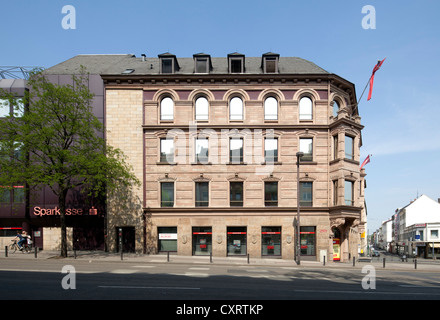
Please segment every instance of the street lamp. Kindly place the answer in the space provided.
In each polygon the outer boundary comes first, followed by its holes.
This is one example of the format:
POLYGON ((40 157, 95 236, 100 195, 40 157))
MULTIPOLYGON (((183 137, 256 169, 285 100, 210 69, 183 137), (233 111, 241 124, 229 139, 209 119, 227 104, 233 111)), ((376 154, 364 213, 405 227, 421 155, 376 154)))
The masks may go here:
POLYGON ((303 157, 304 153, 302 152, 298 152, 296 153, 297 161, 297 221, 296 225, 297 229, 297 253, 296 251, 297 259, 297 264, 300 265, 300 180, 300 173, 299 175, 300 161, 301 157, 303 157))

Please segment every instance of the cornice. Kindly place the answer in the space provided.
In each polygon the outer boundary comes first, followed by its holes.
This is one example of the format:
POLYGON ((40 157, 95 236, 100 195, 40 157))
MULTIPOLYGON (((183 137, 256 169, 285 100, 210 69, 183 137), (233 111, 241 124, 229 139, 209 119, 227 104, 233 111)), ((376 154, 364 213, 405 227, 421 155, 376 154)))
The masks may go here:
POLYGON ((138 86, 180 84, 243 84, 259 84, 263 83, 278 84, 322 84, 330 81, 331 84, 334 85, 350 94, 354 93, 354 85, 348 81, 334 74, 284 74, 280 73, 276 74, 248 74, 244 73, 240 74, 153 74, 137 75, 127 74, 102 74, 101 76, 106 86, 122 86, 122 87, 135 85, 138 86))

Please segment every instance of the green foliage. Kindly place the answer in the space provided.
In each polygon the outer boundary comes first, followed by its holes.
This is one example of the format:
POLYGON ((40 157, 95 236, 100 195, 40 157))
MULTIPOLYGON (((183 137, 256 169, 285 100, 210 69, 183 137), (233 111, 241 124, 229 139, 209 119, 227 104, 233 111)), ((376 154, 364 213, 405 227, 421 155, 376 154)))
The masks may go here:
MULTIPOLYGON (((64 202, 68 191, 79 186, 91 195, 101 197, 116 188, 123 186, 139 185, 139 181, 135 177, 122 152, 108 145, 103 137, 103 125, 92 113, 92 104, 93 95, 88 88, 88 76, 83 67, 81 73, 73 77, 73 85, 58 85, 48 81, 41 70, 35 70, 31 75, 28 82, 29 90, 20 104, 13 95, 0 91, 0 98, 9 100, 14 106, 14 115, 0 119, 0 186, 11 186, 18 183, 33 186, 49 186, 60 202, 64 202)), ((64 208, 66 203, 59 203, 60 208, 64 208)))

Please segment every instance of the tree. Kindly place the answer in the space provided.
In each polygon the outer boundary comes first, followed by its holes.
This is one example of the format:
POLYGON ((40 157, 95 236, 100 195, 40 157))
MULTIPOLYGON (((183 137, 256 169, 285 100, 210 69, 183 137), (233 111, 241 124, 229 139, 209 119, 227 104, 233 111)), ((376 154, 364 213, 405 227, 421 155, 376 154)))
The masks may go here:
POLYGON ((139 181, 134 175, 122 151, 107 145, 103 136, 103 124, 93 115, 91 105, 93 97, 87 86, 88 76, 82 67, 80 75, 72 76, 74 85, 57 85, 48 81, 41 70, 35 70, 31 75, 28 82, 29 90, 20 104, 14 97, 6 92, 0 93, 0 98, 6 99, 14 105, 15 114, 0 120, 0 186, 10 186, 19 183, 34 187, 47 185, 58 198, 58 206, 60 213, 61 237, 61 257, 67 257, 66 202, 68 191, 79 187, 93 197, 101 197, 114 189, 123 186, 139 185, 139 181))

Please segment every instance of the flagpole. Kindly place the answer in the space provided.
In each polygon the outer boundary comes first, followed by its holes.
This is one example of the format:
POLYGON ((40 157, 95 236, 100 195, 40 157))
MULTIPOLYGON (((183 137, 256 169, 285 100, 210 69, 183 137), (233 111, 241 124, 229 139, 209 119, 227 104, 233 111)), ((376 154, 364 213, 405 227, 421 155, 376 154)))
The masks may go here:
MULTIPOLYGON (((358 110, 358 106, 365 92, 365 91, 369 84, 371 85, 371 79, 374 77, 375 73, 378 69, 377 70, 375 69, 373 69, 373 71, 362 93, 359 99, 356 104, 352 114, 353 115, 356 110, 357 108, 358 110)), ((382 60, 378 60, 377 64, 376 64, 375 68, 377 67, 380 68, 381 62, 383 62, 386 58, 382 60)))
POLYGON ((372 74, 369 79, 359 99, 356 104, 354 110, 353 108, 352 116, 355 113, 358 108, 358 106, 364 94, 364 93, 368 86, 374 74, 372 74))

